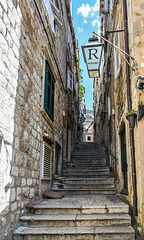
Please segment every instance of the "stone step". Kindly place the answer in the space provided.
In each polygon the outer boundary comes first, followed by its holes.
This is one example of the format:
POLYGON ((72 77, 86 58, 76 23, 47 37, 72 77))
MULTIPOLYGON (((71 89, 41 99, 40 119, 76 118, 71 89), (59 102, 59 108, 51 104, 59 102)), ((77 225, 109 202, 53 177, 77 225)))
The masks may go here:
POLYGON ((94 183, 96 184, 88 183, 73 183, 69 184, 54 182, 53 187, 53 188, 60 189, 69 189, 71 188, 75 190, 76 189, 89 189, 87 190, 92 189, 114 189, 115 187, 114 183, 94 183))
POLYGON ((73 183, 71 184, 78 183, 76 184, 81 183, 79 184, 84 183, 91 183, 89 184, 96 183, 114 183, 114 178, 110 177, 106 178, 107 177, 103 178, 105 177, 99 178, 100 177, 94 178, 67 178, 61 177, 59 178, 58 178, 54 181, 59 181, 59 182, 68 184, 73 183))
MULTIPOLYGON (((129 207, 127 204, 123 203, 117 204, 117 202, 116 200, 116 204, 108 204, 104 203, 103 205, 97 204, 96 200, 95 199, 96 205, 79 203, 71 204, 69 203, 71 198, 71 195, 69 200, 69 198, 68 197, 68 201, 65 203, 62 202, 57 204, 53 203, 54 204, 49 203, 43 204, 32 205, 32 207, 31 207, 35 213, 40 215, 42 214, 47 215, 45 214, 52 215, 56 215, 61 214, 59 215, 66 214, 89 214, 108 214, 106 213, 113 214, 127 214, 129 211, 129 207)), ((84 197, 86 196, 81 196, 82 199, 86 198, 84 197)), ((102 198, 103 200, 103 195, 102 198)), ((98 198, 97 196, 96 199, 98 198)), ((100 203, 102 202, 101 200, 100 203)))
POLYGON ((86 169, 84 168, 89 169, 95 169, 103 167, 106 167, 106 163, 104 164, 83 164, 76 163, 72 164, 65 164, 65 169, 69 167, 70 168, 76 168, 74 169, 79 168, 86 169))
POLYGON ((84 163, 74 162, 70 164, 66 164, 65 166, 65 170, 67 167, 74 167, 75 169, 78 168, 88 168, 86 169, 90 168, 93 169, 91 168, 96 169, 107 167, 106 164, 107 163, 84 163))
POLYGON ((99 157, 95 156, 93 156, 89 154, 90 155, 82 155, 84 156, 81 155, 77 156, 79 155, 73 157, 75 158, 72 159, 76 159, 81 160, 79 159, 86 160, 99 160, 106 159, 106 157, 104 156, 99 157))
POLYGON ((96 195, 94 194, 101 195, 115 195, 116 193, 116 189, 96 189, 98 188, 89 189, 91 188, 87 189, 88 188, 84 189, 78 189, 80 188, 76 189, 71 188, 67 189, 58 189, 53 187, 52 190, 55 191, 59 192, 65 195, 89 195, 87 194, 94 195, 92 194, 96 195))
POLYGON ((69 169, 64 169, 64 173, 79 173, 83 172, 84 174, 87 173, 91 174, 100 172, 103 173, 109 173, 109 171, 110 173, 109 168, 107 168, 103 169, 105 168, 101 169, 92 169, 94 170, 88 169, 83 169, 83 170, 79 168, 73 168, 69 169))
POLYGON ((82 166, 80 165, 85 165, 90 166, 88 165, 94 166, 98 165, 97 166, 105 165, 106 167, 106 160, 105 159, 103 160, 91 160, 93 161, 85 160, 87 161, 80 160, 76 160, 71 162, 71 164, 77 165, 82 166))
POLYGON ((85 178, 83 177, 89 178, 100 177, 104 178, 102 177, 106 177, 110 176, 109 173, 110 172, 101 173, 103 172, 90 173, 92 174, 88 173, 85 173, 84 175, 83 171, 80 173, 71 173, 71 172, 63 174, 65 175, 63 176, 68 177, 72 178, 70 177, 76 178, 80 177, 78 178, 85 178))
POLYGON ((134 235, 134 231, 132 227, 123 226, 121 227, 57 227, 39 228, 35 228, 25 227, 21 226, 21 227, 14 231, 13 238, 15 240, 41 240, 45 239, 50 240, 61 240, 59 239, 66 240, 76 240, 74 239, 81 240, 93 240, 91 239, 100 240, 112 240, 110 239, 118 240, 122 240, 120 239, 127 240, 133 240, 135 239, 134 235))
POLYGON ((94 150, 95 151, 89 150, 85 149, 87 150, 81 151, 74 151, 73 153, 74 157, 76 155, 88 155, 101 156, 105 156, 105 152, 99 152, 98 154, 98 152, 94 150))
POLYGON ((80 215, 74 214, 76 215, 71 215, 65 214, 67 215, 62 214, 64 215, 39 215, 23 216, 19 219, 22 221, 23 225, 23 226, 38 227, 67 227, 65 226, 70 227, 80 227, 84 226, 88 227, 103 226, 120 226, 118 225, 125 226, 130 226, 131 224, 131 219, 129 215, 127 214, 101 214, 103 215, 98 214, 84 215, 80 215))

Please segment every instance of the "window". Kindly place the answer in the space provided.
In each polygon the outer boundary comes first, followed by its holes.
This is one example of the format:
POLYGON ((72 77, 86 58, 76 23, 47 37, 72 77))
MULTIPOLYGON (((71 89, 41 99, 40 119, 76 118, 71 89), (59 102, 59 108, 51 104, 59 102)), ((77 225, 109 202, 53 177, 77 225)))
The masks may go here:
POLYGON ((51 179, 52 169, 52 149, 44 140, 43 145, 43 151, 42 166, 42 178, 45 179, 49 179, 49 180, 51 179))
POLYGON ((53 76, 48 64, 47 59, 45 62, 45 81, 44 98, 44 108, 47 113, 53 122, 54 118, 54 98, 55 82, 53 76))
POLYGON ((91 141, 91 136, 88 136, 87 139, 89 141, 91 141))

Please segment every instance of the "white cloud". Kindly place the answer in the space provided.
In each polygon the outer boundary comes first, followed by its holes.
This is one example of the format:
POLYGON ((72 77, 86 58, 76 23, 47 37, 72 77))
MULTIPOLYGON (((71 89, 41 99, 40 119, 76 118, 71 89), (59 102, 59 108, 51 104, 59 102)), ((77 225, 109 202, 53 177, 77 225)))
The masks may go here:
POLYGON ((83 17, 87 18, 89 15, 91 11, 91 6, 90 8, 89 4, 86 4, 86 6, 83 2, 82 4, 83 5, 79 7, 77 13, 77 14, 81 13, 83 17))
POLYGON ((96 19, 92 21, 92 26, 94 27, 96 24, 98 28, 100 27, 101 23, 98 19, 96 19))
POLYGON ((86 18, 83 22, 85 24, 89 23, 88 22, 86 18))
POLYGON ((87 4, 82 3, 82 6, 79 7, 77 11, 77 14, 81 14, 84 18, 88 18, 89 16, 92 17, 96 14, 95 13, 99 11, 100 0, 96 0, 95 4, 93 5, 95 6, 90 7, 90 6, 87 2, 87 4))
POLYGON ((79 28, 77 28, 79 33, 83 32, 83 28, 77 27, 79 28))
POLYGON ((93 11, 90 16, 93 18, 95 14, 93 11))
POLYGON ((95 12, 99 11, 100 4, 99 0, 96 0, 96 2, 94 6, 93 8, 92 6, 92 11, 95 12))

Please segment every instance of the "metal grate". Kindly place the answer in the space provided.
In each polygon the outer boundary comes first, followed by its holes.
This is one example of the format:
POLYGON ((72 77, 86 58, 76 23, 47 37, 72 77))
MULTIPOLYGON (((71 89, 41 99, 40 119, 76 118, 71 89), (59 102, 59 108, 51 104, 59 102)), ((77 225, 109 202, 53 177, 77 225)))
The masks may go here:
POLYGON ((49 179, 50 181, 51 177, 51 172, 52 166, 51 168, 52 164, 52 150, 50 146, 45 142, 43 144, 43 164, 42 171, 43 169, 42 173, 42 177, 45 179, 49 179))

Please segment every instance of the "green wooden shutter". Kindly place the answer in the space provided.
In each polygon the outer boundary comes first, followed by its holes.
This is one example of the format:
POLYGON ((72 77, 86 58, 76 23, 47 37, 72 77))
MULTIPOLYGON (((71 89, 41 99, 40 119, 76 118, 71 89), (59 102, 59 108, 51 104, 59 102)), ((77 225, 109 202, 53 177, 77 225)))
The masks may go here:
POLYGON ((44 108, 45 110, 52 120, 54 119, 54 95, 55 83, 52 73, 50 69, 47 60, 45 63, 45 85, 44 102, 44 108))

